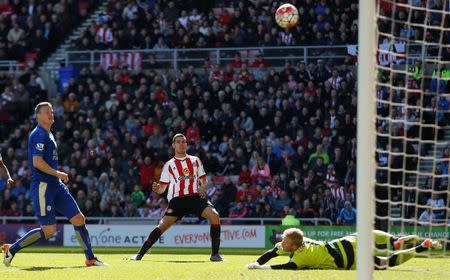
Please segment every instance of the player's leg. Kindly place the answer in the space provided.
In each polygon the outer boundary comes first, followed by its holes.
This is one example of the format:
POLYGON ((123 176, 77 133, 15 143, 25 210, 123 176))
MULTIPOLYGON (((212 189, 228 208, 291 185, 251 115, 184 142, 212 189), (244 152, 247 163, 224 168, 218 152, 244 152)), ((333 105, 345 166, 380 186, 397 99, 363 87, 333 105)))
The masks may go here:
POLYGON ((377 230, 373 230, 375 242, 376 245, 385 245, 388 249, 390 244, 391 245, 393 246, 395 250, 399 249, 405 244, 418 242, 420 238, 416 235, 410 235, 399 237, 397 237, 389 233, 383 231, 377 230))
POLYGON ((161 219, 159 223, 155 228, 149 235, 147 239, 144 243, 141 248, 137 254, 131 257, 131 260, 138 261, 142 259, 142 258, 147 252, 166 230, 170 228, 179 218, 178 216, 173 216, 167 215, 167 211, 166 210, 166 215, 161 219))
POLYGON ((96 258, 93 252, 88 231, 85 224, 85 217, 81 212, 76 202, 64 184, 60 184, 56 193, 55 200, 55 206, 57 210, 67 217, 74 227, 75 234, 82 248, 86 258, 85 264, 88 266, 104 266, 108 264, 106 264, 96 258))
POLYGON ((221 232, 220 217, 218 213, 215 209, 211 204, 208 204, 203 210, 201 214, 201 216, 205 218, 209 221, 210 225, 210 234, 212 245, 212 251, 210 260, 213 261, 222 261, 222 258, 219 253, 220 243, 220 236, 221 232))
POLYGON ((179 197, 171 199, 163 217, 153 231, 151 232, 146 240, 137 254, 131 257, 131 260, 136 261, 140 261, 147 252, 166 230, 168 230, 177 220, 181 218, 187 213, 186 208, 186 203, 189 198, 180 198, 179 197))
POLYGON ((394 239, 393 244, 394 249, 397 250, 402 249, 402 247, 406 244, 415 244, 420 241, 420 237, 416 235, 407 235, 405 236, 398 237, 394 236, 393 239, 394 239))
POLYGON ((430 249, 436 249, 438 250, 442 248, 442 244, 436 241, 430 239, 426 239, 418 246, 408 249, 395 252, 392 256, 388 257, 382 257, 376 256, 374 260, 375 260, 375 265, 377 269, 383 269, 387 267, 392 267, 397 266, 404 263, 417 255, 417 254, 430 249))
POLYGON ((56 227, 55 208, 53 202, 54 195, 53 188, 48 188, 47 183, 42 182, 31 187, 31 196, 35 213, 41 226, 40 228, 36 228, 29 231, 13 244, 3 244, 2 251, 4 255, 4 259, 3 261, 6 266, 10 266, 11 262, 14 257, 14 255, 22 249, 32 245, 40 241, 43 241, 51 237, 56 231, 56 227))

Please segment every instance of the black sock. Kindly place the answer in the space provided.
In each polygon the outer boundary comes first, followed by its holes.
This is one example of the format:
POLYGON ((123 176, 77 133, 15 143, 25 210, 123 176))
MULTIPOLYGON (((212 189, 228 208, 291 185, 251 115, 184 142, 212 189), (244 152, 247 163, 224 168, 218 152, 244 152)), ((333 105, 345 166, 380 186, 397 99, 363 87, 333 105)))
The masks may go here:
POLYGON ((398 256, 396 255, 391 255, 393 256, 389 257, 389 267, 393 267, 396 266, 396 261, 398 256))
POLYGON ((394 243, 399 239, 393 236, 390 238, 390 243, 393 247, 394 245, 394 243))
POLYGON ((140 255, 144 255, 160 237, 162 233, 160 229, 159 228, 155 228, 150 234, 148 238, 144 243, 141 248, 139 252, 140 255))
POLYGON ((416 247, 415 246, 415 251, 418 253, 428 250, 429 249, 421 245, 420 245, 416 247))
POLYGON ((212 244, 212 255, 218 254, 219 253, 220 241, 220 237, 221 229, 220 224, 214 224, 216 225, 211 225, 210 229, 210 233, 212 244))

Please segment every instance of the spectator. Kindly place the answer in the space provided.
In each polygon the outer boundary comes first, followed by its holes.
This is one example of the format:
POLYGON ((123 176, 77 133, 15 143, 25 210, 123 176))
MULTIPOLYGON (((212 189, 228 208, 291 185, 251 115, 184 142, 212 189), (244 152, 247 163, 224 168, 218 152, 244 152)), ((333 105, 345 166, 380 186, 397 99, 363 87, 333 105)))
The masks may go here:
POLYGON ((260 157, 257 160, 257 164, 253 166, 251 173, 252 181, 257 182, 263 181, 268 182, 270 179, 271 174, 270 173, 270 168, 266 162, 260 157))
POLYGON ((247 212, 247 208, 244 207, 243 202, 237 202, 236 206, 232 208, 231 208, 229 216, 231 218, 242 218, 246 217, 248 210, 247 212))
POLYGON ((344 205, 344 208, 341 209, 339 215, 337 219, 337 223, 339 224, 346 225, 355 225, 356 223, 356 211, 352 206, 351 202, 347 201, 346 201, 344 205))
POLYGON ((295 210, 291 208, 289 211, 288 215, 285 216, 282 220, 282 226, 288 226, 293 227, 300 226, 300 222, 299 220, 295 218, 296 211, 295 210))
POLYGON ((335 205, 333 201, 330 201, 327 208, 325 210, 324 217, 329 219, 334 224, 336 224, 339 216, 339 212, 335 205))
POLYGON ((148 156, 144 158, 144 160, 140 159, 138 160, 137 165, 140 171, 140 184, 143 188, 145 190, 150 190, 151 183, 152 183, 155 178, 153 177, 154 175, 155 166, 152 162, 151 159, 152 158, 148 156))
POLYGON ((431 207, 432 208, 432 212, 434 216, 434 219, 445 219, 445 207, 444 200, 440 197, 439 193, 433 193, 431 198, 428 199, 426 203, 426 205, 431 207))
POLYGON ((281 191, 280 195, 279 196, 275 201, 274 205, 273 206, 274 210, 280 212, 285 208, 283 207, 288 206, 290 205, 292 201, 291 198, 289 198, 286 191, 281 191))
POLYGON ((226 176, 224 180, 224 182, 222 186, 223 198, 226 205, 229 205, 235 201, 236 196, 237 192, 237 188, 235 184, 232 182, 230 177, 228 176, 226 176))
POLYGON ((142 192, 142 188, 140 185, 136 185, 134 186, 134 190, 131 194, 131 200, 134 206, 134 209, 138 209, 143 207, 145 203, 146 199, 144 193, 142 192))
POLYGON ((433 222, 436 218, 434 214, 430 208, 426 208, 420 215, 419 220, 420 224, 423 225, 427 225, 433 222))
POLYGON ((248 166, 244 164, 243 166, 242 164, 240 175, 239 173, 238 183, 239 185, 248 184, 251 182, 251 173, 248 168, 248 166))

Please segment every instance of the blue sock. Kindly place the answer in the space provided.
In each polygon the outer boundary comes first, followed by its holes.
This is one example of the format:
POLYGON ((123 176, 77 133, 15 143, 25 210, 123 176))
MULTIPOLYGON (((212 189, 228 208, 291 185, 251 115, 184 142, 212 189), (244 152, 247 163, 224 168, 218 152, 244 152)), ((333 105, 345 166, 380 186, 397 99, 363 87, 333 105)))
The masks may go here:
POLYGON ((31 230, 13 244, 9 249, 12 254, 15 254, 22 249, 31 245, 32 245, 41 240, 43 241, 47 239, 45 239, 45 235, 41 228, 36 228, 32 230, 31 230))
POLYGON ((95 258, 94 254, 92 250, 89 234, 87 229, 85 225, 81 225, 83 226, 74 226, 76 236, 83 250, 87 260, 91 260, 95 258))

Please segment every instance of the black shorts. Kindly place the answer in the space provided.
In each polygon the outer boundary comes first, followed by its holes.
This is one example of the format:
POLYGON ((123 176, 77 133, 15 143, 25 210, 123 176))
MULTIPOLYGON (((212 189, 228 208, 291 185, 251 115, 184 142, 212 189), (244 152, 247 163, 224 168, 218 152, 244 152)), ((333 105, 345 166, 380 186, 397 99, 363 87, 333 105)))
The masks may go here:
POLYGON ((177 197, 173 198, 169 203, 164 215, 167 216, 174 216, 180 219, 184 216, 190 214, 198 216, 200 218, 202 218, 201 215, 204 209, 209 206, 214 207, 213 204, 206 199, 200 198, 200 195, 192 195, 194 196, 177 197))

